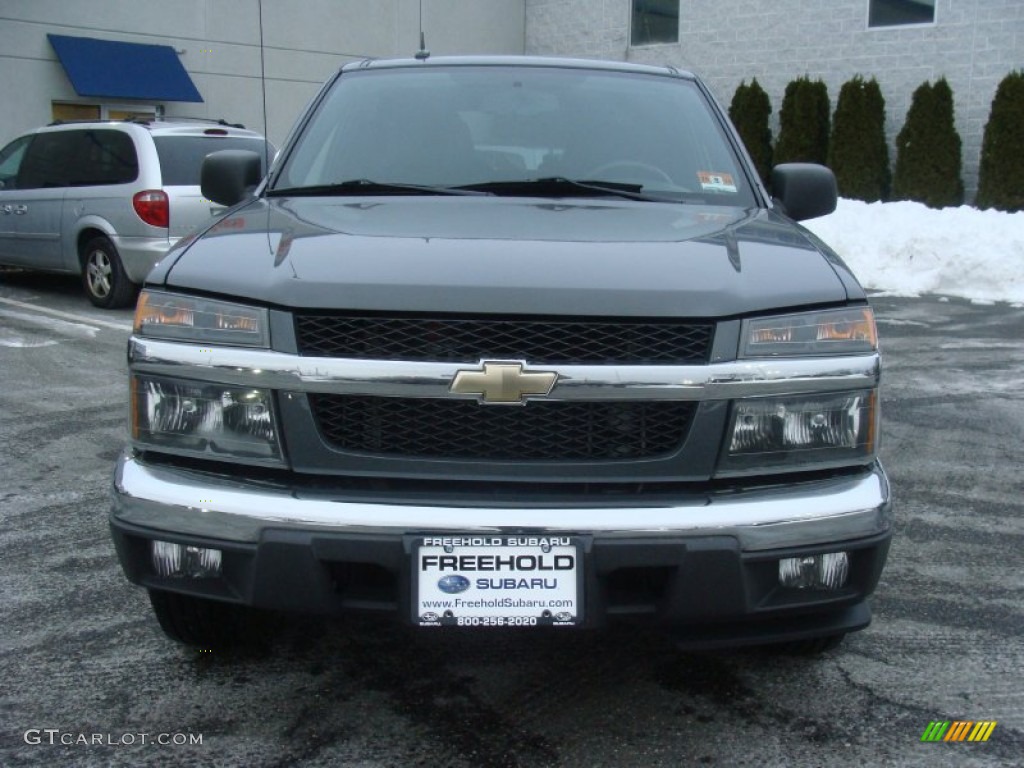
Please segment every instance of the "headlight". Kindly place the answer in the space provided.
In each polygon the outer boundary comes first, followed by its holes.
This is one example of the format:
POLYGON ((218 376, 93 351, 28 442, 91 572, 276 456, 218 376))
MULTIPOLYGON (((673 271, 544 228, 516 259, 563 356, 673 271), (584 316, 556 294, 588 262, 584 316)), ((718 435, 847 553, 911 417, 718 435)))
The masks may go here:
POLYGON ((725 446, 717 475, 751 474, 755 472, 834 467, 868 462, 874 457, 878 422, 877 391, 873 389, 846 393, 746 399, 734 402, 725 446))
POLYGON ((877 349, 877 338, 873 310, 869 306, 744 320, 740 356, 744 358, 786 356, 870 354, 877 349))
POLYGON ((268 312, 264 309, 215 300, 149 290, 143 290, 140 295, 135 311, 134 333, 147 337, 248 346, 269 347, 268 312))
POLYGON ((137 445, 156 448, 174 453, 262 464, 282 464, 282 454, 270 390, 203 383, 137 374, 132 376, 132 438, 137 445))

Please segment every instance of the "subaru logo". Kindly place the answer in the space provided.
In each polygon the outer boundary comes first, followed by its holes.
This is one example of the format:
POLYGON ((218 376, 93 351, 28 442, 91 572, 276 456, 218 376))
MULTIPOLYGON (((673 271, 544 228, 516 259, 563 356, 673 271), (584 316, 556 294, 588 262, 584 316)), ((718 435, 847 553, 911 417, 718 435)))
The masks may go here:
POLYGON ((441 577, 438 582, 438 588, 446 594, 456 594, 464 592, 470 587, 469 579, 461 575, 453 574, 441 577))

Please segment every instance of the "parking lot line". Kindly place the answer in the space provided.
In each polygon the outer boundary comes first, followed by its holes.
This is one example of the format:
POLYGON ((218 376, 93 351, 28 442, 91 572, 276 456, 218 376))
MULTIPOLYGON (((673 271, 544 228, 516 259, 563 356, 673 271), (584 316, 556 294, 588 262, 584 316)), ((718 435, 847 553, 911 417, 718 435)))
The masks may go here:
POLYGON ((61 311, 29 303, 6 298, 0 298, 1 303, 76 322, 128 332, 132 331, 132 324, 119 323, 83 315, 61 311))

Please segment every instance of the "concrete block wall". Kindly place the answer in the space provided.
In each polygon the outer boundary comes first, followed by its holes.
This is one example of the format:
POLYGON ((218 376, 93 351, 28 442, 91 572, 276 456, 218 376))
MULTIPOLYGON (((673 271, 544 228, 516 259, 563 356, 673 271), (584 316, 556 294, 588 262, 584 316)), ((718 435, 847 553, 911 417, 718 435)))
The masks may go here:
POLYGON ((771 98, 774 115, 773 135, 777 135, 777 119, 786 83, 804 74, 826 81, 833 108, 842 84, 856 74, 877 77, 887 104, 887 128, 891 151, 908 109, 913 91, 923 82, 945 76, 954 92, 957 127, 963 141, 963 177, 970 201, 976 188, 981 141, 992 99, 1000 80, 1013 69, 1024 69, 1024 0, 936 0, 936 23, 929 25, 875 29, 867 28, 868 0, 680 0, 680 43, 634 47, 629 46, 630 0, 526 0, 526 53, 636 61, 654 64, 671 64, 699 73, 726 108, 738 83, 756 76, 771 98))
MULTIPOLYGON (((52 101, 95 103, 116 100, 78 97, 46 37, 47 33, 172 46, 205 100, 201 103, 162 103, 168 116, 225 118, 264 132, 279 145, 299 114, 324 81, 346 62, 367 57, 410 57, 418 48, 420 0, 263 0, 262 12, 268 124, 263 121, 259 24, 261 7, 258 0, 108 0, 101 2, 56 0, 0 0, 0 126, 0 147, 21 132, 52 121, 52 101)), ((425 0, 422 4, 427 46, 435 55, 467 53, 524 53, 524 0, 425 0)), ((116 103, 131 106, 125 99, 116 103)))

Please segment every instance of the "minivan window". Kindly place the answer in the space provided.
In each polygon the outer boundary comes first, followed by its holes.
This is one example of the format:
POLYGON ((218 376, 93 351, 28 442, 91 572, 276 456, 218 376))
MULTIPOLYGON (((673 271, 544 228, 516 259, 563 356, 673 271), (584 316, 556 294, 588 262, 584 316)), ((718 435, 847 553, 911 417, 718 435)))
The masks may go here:
POLYGON ((16 180, 21 163, 32 136, 23 136, 15 140, 0 150, 0 189, 11 189, 16 187, 16 180))
POLYGON ((134 143, 129 135, 121 131, 97 129, 98 130, 74 131, 78 150, 75 154, 70 173, 70 186, 86 186, 129 183, 138 178, 138 160, 134 143))
POLYGON ((133 141, 125 132, 112 130, 97 129, 44 132, 35 136, 27 151, 18 176, 18 188, 48 188, 70 186, 90 186, 128 183, 138 178, 138 160, 133 141))
POLYGON ((154 140, 159 158, 163 186, 198 186, 200 182, 200 171, 203 160, 210 153, 223 150, 247 150, 257 152, 261 158, 261 166, 265 175, 266 169, 265 143, 262 139, 225 136, 155 136, 154 140))
POLYGON ((69 165, 73 155, 73 139, 67 131, 35 134, 26 152, 19 171, 17 185, 21 189, 50 188, 67 186, 69 165))

